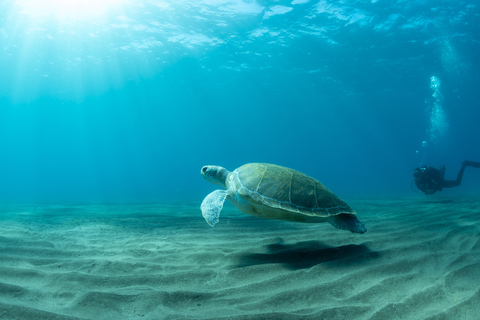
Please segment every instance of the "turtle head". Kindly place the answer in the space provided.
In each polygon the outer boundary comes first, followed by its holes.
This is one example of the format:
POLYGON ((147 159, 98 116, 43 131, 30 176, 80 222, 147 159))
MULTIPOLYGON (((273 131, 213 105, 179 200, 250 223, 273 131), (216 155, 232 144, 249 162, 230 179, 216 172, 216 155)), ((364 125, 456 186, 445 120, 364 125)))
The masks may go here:
POLYGON ((226 189, 226 185, 225 185, 227 177, 230 172, 221 166, 208 165, 201 168, 201 175, 208 181, 214 184, 219 185, 226 189))

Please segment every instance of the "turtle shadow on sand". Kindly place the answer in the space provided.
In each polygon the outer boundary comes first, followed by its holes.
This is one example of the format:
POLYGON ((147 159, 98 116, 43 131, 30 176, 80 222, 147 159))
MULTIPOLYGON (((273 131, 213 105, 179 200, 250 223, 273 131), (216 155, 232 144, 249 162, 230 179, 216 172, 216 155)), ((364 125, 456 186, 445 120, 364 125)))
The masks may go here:
POLYGON ((309 268, 322 263, 331 262, 331 265, 344 265, 363 262, 378 258, 379 254, 369 249, 367 245, 363 244, 358 245, 352 244, 335 247, 328 246, 318 241, 305 241, 292 244, 286 244, 280 243, 270 244, 266 246, 266 253, 246 253, 239 256, 235 267, 238 268, 264 264, 282 264, 289 269, 293 270, 309 268))

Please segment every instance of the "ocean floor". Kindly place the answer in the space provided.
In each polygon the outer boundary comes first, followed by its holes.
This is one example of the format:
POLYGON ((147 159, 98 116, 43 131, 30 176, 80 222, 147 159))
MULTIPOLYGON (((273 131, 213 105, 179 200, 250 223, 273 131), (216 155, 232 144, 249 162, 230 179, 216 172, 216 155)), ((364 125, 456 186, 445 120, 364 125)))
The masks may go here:
POLYGON ((304 224, 260 219, 240 213, 230 204, 225 206, 219 223, 212 229, 202 218, 198 203, 92 204, 60 204, 0 205, 0 319, 286 319, 480 319, 480 200, 469 198, 412 197, 393 199, 361 199, 347 202, 358 211, 360 220, 366 224, 368 233, 354 234, 333 228, 330 224, 304 224))

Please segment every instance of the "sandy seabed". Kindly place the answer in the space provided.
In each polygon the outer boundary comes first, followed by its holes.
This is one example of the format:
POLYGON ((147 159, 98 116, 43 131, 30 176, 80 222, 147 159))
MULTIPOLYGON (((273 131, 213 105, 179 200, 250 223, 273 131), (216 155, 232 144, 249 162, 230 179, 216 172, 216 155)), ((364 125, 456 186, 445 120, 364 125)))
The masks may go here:
POLYGON ((367 225, 367 234, 354 234, 333 228, 330 224, 304 224, 260 219, 240 213, 232 205, 226 205, 219 223, 213 228, 206 224, 199 210, 199 203, 105 204, 101 205, 83 204, 21 204, 0 206, 0 319, 328 319, 480 319, 480 201, 470 198, 413 198, 359 199, 348 203, 358 211, 360 220, 367 225))

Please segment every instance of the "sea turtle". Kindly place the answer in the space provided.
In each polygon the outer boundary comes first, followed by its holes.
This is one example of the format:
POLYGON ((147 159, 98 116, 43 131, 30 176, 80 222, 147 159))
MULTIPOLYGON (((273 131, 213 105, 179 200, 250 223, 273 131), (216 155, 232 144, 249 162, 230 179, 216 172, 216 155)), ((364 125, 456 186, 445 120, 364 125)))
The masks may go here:
POLYGON ((348 230, 355 233, 366 233, 366 226, 356 218, 356 212, 342 200, 318 181, 298 171, 277 165, 261 163, 248 163, 231 172, 221 166, 204 166, 201 170, 201 174, 207 181, 220 186, 227 190, 215 190, 204 199, 201 205, 202 214, 209 225, 214 226, 219 220, 220 213, 226 198, 230 201, 242 212, 263 218, 312 223, 328 222, 338 229, 348 230))

